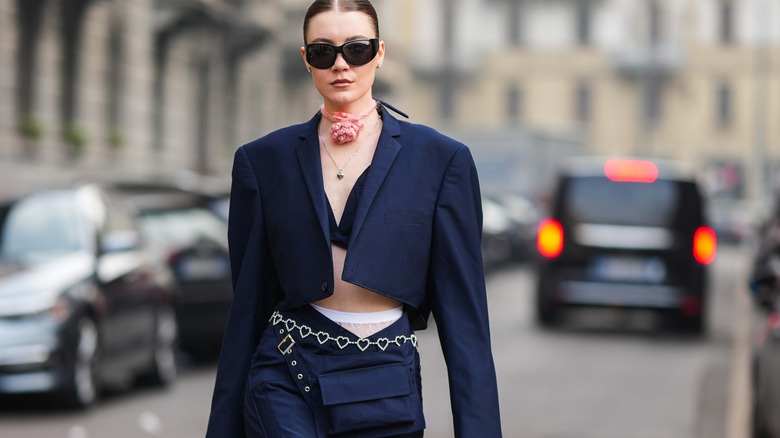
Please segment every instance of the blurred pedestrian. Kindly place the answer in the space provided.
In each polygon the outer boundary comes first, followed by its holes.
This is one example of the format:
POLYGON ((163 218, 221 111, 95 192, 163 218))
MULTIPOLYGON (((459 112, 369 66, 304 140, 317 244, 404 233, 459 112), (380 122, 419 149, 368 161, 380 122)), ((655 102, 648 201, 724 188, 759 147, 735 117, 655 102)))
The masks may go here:
POLYGON ((229 219, 229 235, 234 291, 233 304, 223 343, 207 435, 213 437, 422 436, 425 425, 422 407, 420 366, 415 329, 425 329, 431 311, 436 320, 449 377, 456 437, 501 437, 499 411, 480 246, 482 216, 478 179, 469 148, 431 129, 397 120, 387 109, 403 114, 372 96, 372 84, 385 56, 385 43, 379 37, 379 24, 375 9, 367 0, 316 0, 304 16, 302 58, 324 103, 310 121, 278 130, 239 148, 235 155, 229 219))

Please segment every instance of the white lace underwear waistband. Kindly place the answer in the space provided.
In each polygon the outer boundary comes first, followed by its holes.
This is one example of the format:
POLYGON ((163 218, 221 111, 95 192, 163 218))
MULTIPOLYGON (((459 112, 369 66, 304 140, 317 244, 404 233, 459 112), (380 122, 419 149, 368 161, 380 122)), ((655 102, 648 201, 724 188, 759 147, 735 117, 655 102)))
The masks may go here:
POLYGON ((374 312, 346 312, 329 309, 313 304, 309 304, 316 310, 332 321, 337 323, 360 324, 373 324, 387 322, 393 322, 399 319, 403 316, 403 306, 399 306, 395 308, 387 310, 374 312))

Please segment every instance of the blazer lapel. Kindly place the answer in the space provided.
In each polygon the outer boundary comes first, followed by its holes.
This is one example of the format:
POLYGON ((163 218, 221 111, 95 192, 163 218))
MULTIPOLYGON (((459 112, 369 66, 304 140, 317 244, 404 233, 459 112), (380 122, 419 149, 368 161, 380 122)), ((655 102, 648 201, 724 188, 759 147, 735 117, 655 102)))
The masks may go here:
POLYGON ((303 130, 299 137, 299 141, 296 147, 296 152, 303 177, 309 192, 309 196, 314 208, 322 230, 325 241, 330 243, 330 237, 327 207, 324 189, 320 154, 318 141, 317 128, 320 117, 318 112, 309 122, 303 125, 303 130))
POLYGON ((350 244, 354 242, 361 228, 374 199, 387 175, 401 148, 401 144, 397 141, 396 137, 400 136, 400 128, 397 120, 390 115, 382 106, 383 116, 383 127, 372 162, 366 177, 366 183, 357 208, 350 237, 350 244))

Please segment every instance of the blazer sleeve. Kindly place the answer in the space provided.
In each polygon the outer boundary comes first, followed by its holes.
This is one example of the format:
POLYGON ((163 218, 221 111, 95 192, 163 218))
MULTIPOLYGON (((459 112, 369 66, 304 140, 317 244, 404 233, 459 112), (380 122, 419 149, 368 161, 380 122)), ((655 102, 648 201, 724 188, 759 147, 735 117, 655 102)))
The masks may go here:
POLYGON ((223 339, 206 437, 244 437, 243 401, 250 360, 257 342, 259 328, 266 326, 258 320, 270 311, 266 307, 271 306, 269 292, 260 287, 268 275, 266 247, 261 203, 255 175, 244 147, 237 149, 234 159, 230 200, 228 238, 233 286, 233 299, 225 333, 223 339))
POLYGON ((481 254, 482 211, 479 184, 475 164, 467 146, 462 146, 454 155, 445 174, 436 205, 433 226, 433 236, 428 281, 428 298, 437 328, 447 366, 455 433, 456 437, 501 437, 501 431, 496 377, 491 348, 484 271, 481 254))

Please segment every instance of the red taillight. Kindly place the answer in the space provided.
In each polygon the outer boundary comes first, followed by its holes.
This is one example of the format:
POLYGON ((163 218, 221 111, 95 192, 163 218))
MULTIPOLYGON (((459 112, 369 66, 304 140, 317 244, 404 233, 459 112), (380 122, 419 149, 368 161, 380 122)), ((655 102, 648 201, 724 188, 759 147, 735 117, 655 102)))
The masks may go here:
POLYGON ((715 232, 711 229, 707 227, 701 227, 694 233, 693 246, 693 254, 695 259, 702 264, 709 264, 713 262, 715 258, 717 245, 715 232))
POLYGON ((613 181, 622 182, 630 182, 651 183, 657 180, 658 174, 658 169, 655 163, 651 161, 641 160, 610 159, 604 163, 604 173, 607 178, 613 181))
POLYGON ((537 247, 541 255, 548 258, 553 258, 558 256, 562 252, 563 246, 563 229, 559 222, 552 219, 548 219, 541 222, 538 229, 537 242, 537 247))

